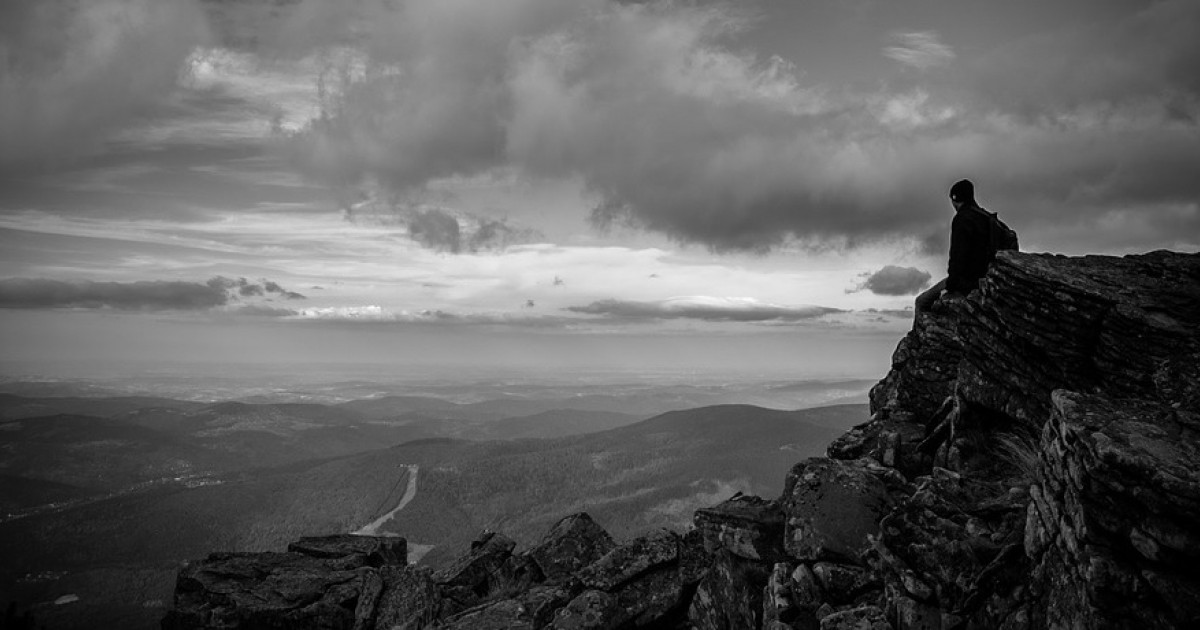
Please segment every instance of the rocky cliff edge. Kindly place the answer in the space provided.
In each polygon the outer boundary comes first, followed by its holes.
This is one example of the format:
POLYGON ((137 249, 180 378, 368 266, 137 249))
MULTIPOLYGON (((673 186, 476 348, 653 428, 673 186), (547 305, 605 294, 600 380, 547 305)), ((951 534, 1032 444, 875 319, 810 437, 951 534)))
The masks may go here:
POLYGON ((182 567, 165 628, 572 629, 674 628, 725 629, 1183 628, 1200 626, 1200 255, 1163 252, 1123 257, 1069 257, 1002 252, 975 293, 922 314, 895 351, 891 372, 871 391, 871 418, 829 445, 828 457, 807 459, 792 467, 781 497, 738 496, 695 513, 695 528, 683 534, 662 530, 619 544, 586 514, 566 516, 534 548, 519 550, 502 533, 485 533, 457 563, 437 573, 407 564, 404 539, 345 536, 302 539, 281 553, 218 553, 182 567))

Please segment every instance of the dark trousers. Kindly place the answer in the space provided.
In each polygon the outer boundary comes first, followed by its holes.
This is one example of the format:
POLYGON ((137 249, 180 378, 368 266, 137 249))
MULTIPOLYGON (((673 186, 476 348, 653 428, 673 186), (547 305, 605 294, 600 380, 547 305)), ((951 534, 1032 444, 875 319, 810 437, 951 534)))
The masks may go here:
POLYGON ((943 279, 918 296, 915 301, 915 315, 918 316, 922 313, 930 310, 940 297, 946 286, 947 279, 943 279))

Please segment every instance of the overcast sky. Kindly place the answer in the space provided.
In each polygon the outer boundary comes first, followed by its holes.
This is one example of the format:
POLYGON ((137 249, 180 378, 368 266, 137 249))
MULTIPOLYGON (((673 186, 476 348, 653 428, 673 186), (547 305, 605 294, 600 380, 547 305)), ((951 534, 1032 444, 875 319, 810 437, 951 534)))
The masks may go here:
POLYGON ((675 2, 592 0, 6 0, 0 7, 0 332, 6 361, 375 361, 510 365, 772 369, 804 375, 881 375, 897 338, 909 326, 912 295, 944 275, 950 209, 945 192, 959 177, 974 179, 980 201, 1018 231, 1025 251, 1122 254, 1164 248, 1196 252, 1200 241, 1200 3, 1193 0, 763 0, 675 2))

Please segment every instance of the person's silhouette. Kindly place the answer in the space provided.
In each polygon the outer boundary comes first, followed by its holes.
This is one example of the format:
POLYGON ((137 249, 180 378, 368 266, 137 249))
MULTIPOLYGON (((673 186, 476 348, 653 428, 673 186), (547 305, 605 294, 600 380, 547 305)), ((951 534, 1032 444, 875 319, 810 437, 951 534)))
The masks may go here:
POLYGON ((977 287, 995 254, 992 243, 991 234, 993 218, 979 206, 975 199, 973 182, 964 179, 955 183, 950 189, 949 198, 956 212, 951 225, 951 240, 949 252, 948 276, 917 297, 915 305, 916 314, 927 312, 943 295, 951 298, 964 296, 977 287))

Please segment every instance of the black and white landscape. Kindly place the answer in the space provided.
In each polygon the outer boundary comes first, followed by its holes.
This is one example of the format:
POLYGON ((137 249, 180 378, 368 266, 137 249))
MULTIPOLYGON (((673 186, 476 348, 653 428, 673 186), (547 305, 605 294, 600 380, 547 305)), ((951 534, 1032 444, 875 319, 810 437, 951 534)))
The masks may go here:
MULTIPOLYGON (((178 563, 218 550, 277 550, 301 536, 352 532, 405 537, 418 568, 447 566, 484 529, 502 530, 524 546, 566 514, 584 511, 620 540, 660 526, 687 528, 694 511, 741 492, 775 498, 790 467, 867 421, 838 451, 849 461, 869 451, 885 466, 916 476, 964 464, 950 442, 967 439, 947 417, 1024 423, 1020 440, 1040 431, 1052 388, 1100 391, 1109 364, 1134 364, 1129 348, 1091 356, 1131 330, 1148 358, 1136 371, 1169 389, 1159 403, 1188 403, 1195 312, 1191 256, 1200 245, 1200 2, 1189 0, 0 0, 0 606, 14 626, 153 628, 169 605, 178 563), (962 393, 1010 357, 1064 367, 1062 379, 1021 367, 1007 386, 962 393), (992 212, 1020 237, 1003 278, 982 279, 999 243, 992 212), (938 302, 952 244, 975 262, 970 280, 938 302), (958 375, 963 339, 984 328, 1004 339, 975 348, 974 367, 958 375), (923 445, 916 465, 896 453, 905 439, 923 445), (978 324, 986 305, 1000 324, 978 324)), ((1149 532, 1119 531, 1119 556, 1150 552, 1153 566, 1115 591, 1184 602, 1146 585, 1174 562, 1149 532)), ((983 597, 946 598, 936 615, 949 628, 983 597)), ((1025 509, 1014 494, 1005 519, 1025 509)))
MULTIPOLYGON (((541 397, 559 390, 549 386, 505 384, 508 396, 465 403, 427 395, 389 395, 332 402, 371 383, 325 384, 326 402, 264 402, 261 391, 241 400, 207 402, 150 396, 71 397, 69 393, 122 386, 111 382, 8 383, 0 399, 0 553, 6 559, 0 589, 33 610, 39 622, 60 626, 96 622, 113 627, 153 627, 169 605, 178 563, 217 550, 275 550, 302 536, 353 532, 407 537, 411 559, 436 568, 457 557, 482 530, 502 530, 529 545, 565 513, 587 510, 619 536, 631 536, 657 526, 686 527, 695 509, 740 493, 778 494, 784 473, 798 458, 823 453, 826 443, 866 417, 865 381, 778 383, 750 388, 608 383, 594 386, 599 393, 563 398, 541 397), (812 407, 790 412, 722 401, 753 400, 755 396, 812 407)), ((479 383, 474 388, 444 384, 441 395, 484 397, 500 384, 479 383)), ((146 382, 134 381, 123 386, 146 388, 146 382)))

